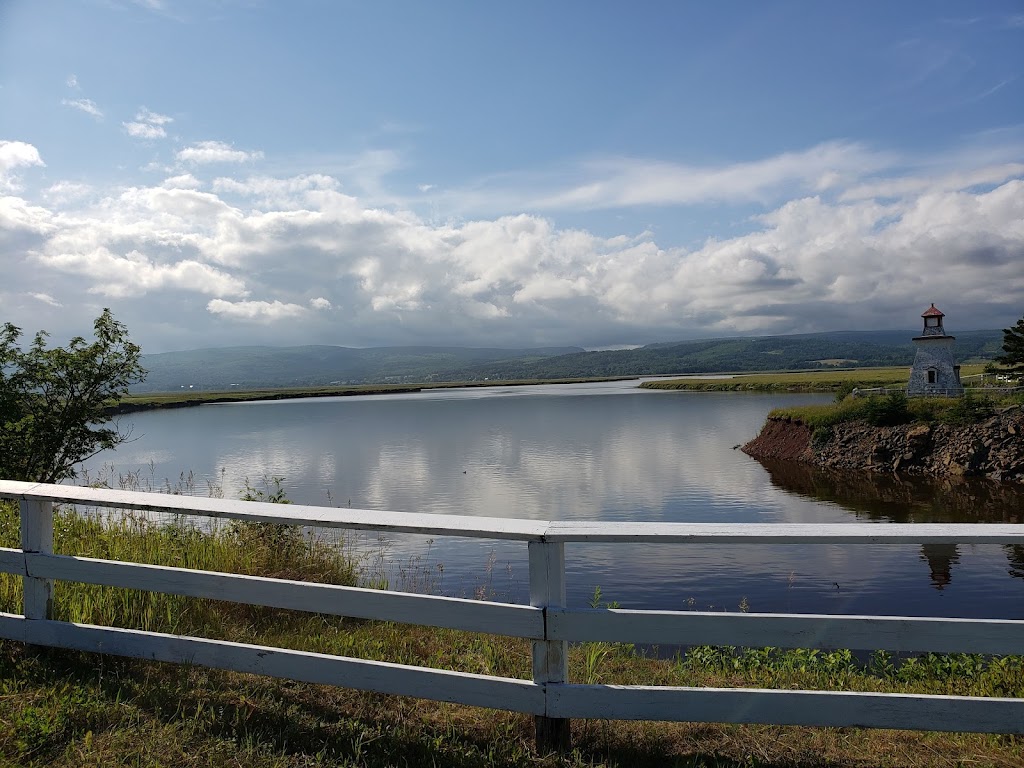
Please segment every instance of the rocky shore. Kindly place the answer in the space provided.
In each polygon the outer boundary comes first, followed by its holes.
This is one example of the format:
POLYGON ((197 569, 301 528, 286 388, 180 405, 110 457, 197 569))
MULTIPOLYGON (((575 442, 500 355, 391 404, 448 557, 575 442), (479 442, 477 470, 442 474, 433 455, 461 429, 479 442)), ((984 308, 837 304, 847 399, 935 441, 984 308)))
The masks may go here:
POLYGON ((758 437, 743 446, 742 450, 755 458, 796 461, 826 468, 866 470, 876 472, 913 474, 940 477, 983 477, 998 481, 1024 482, 1024 409, 1018 405, 1003 408, 982 422, 964 425, 914 423, 892 427, 876 427, 859 420, 813 431, 802 422, 786 418, 769 418, 758 437))

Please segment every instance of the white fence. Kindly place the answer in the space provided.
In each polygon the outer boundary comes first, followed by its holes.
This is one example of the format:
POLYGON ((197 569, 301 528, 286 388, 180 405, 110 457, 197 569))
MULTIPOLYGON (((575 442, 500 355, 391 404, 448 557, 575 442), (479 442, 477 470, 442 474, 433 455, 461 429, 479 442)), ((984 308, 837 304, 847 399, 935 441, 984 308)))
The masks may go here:
POLYGON ((0 548, 0 570, 24 579, 24 615, 0 613, 0 637, 34 644, 203 666, 533 714, 537 723, 538 747, 544 750, 567 747, 570 718, 592 718, 867 727, 1024 734, 1024 699, 870 693, 573 684, 567 676, 567 642, 601 641, 648 644, 870 649, 1024 655, 1024 620, 646 611, 566 607, 565 546, 580 542, 613 542, 620 546, 655 543, 720 544, 804 544, 991 543, 1024 545, 1024 526, 1000 524, 702 524, 631 522, 558 522, 324 508, 1 481, 0 497, 20 501, 21 549, 0 548), (53 502, 279 524, 524 541, 529 553, 530 606, 391 592, 60 555, 53 552, 53 502), (533 680, 504 678, 152 632, 51 621, 52 580, 66 580, 266 606, 521 637, 533 640, 533 680))

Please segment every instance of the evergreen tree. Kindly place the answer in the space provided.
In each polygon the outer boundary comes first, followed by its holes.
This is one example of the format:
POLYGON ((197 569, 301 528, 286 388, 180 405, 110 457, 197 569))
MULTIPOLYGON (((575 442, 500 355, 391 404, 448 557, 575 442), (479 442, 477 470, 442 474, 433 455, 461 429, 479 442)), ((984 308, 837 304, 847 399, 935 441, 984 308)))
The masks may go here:
POLYGON ((995 362, 1004 367, 1008 372, 1016 374, 1024 374, 1024 316, 1016 322, 1014 327, 1004 329, 1003 354, 994 358, 995 362))

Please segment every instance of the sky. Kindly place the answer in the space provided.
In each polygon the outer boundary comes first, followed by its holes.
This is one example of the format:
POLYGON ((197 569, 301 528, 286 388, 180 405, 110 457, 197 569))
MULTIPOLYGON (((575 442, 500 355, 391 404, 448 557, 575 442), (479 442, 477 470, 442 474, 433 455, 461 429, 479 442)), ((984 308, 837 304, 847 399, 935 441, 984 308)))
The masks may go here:
POLYGON ((1007 327, 1024 313, 1024 5, 1018 0, 974 3, 927 0, 845 2, 556 2, 161 0, 0 0, 0 322, 50 331, 55 341, 90 332, 92 319, 108 306, 146 352, 251 344, 520 346, 571 345, 595 348, 707 337, 916 327, 932 301, 945 313, 947 331, 1007 327))

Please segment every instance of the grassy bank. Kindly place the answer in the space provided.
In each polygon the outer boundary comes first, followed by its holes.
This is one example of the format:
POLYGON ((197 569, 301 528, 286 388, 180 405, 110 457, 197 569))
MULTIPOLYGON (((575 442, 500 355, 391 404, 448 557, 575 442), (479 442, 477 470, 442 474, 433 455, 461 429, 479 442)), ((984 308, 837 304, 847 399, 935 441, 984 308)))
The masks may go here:
POLYGON ((1007 406, 1024 404, 1024 392, 1013 395, 990 395, 973 393, 968 390, 964 397, 956 398, 935 397, 921 398, 908 398, 900 393, 867 397, 846 397, 834 403, 778 408, 769 412, 769 418, 782 418, 798 421, 816 430, 854 421, 862 420, 874 426, 892 426, 911 423, 962 425, 980 422, 992 416, 999 409, 1007 406))
MULTIPOLYGON (((886 368, 864 368, 820 371, 786 372, 763 374, 738 374, 728 378, 694 378, 644 382, 641 387, 651 389, 706 391, 800 392, 834 392, 846 387, 866 389, 878 387, 906 385, 909 375, 908 367, 890 367, 886 368)), ((962 376, 974 375, 982 372, 984 365, 965 365, 962 369, 962 376)))
MULTIPOLYGON (((1007 737, 814 728, 647 723, 575 722, 576 751, 562 760, 533 756, 531 717, 189 667, 30 648, 0 641, 0 765, 79 765, 255 766, 262 767, 435 765, 474 766, 826 766, 1018 765, 1024 763, 1024 741, 1007 737)), ((55 604, 60 619, 179 633, 495 675, 530 678, 530 647, 527 641, 447 630, 330 617, 94 586, 58 583, 55 604)), ((884 653, 860 663, 847 651, 824 652, 699 647, 666 660, 641 655, 631 646, 588 642, 570 649, 570 680, 591 683, 865 690, 1024 697, 1024 659, 931 654, 897 665, 884 653)), ((204 533, 178 524, 158 525, 136 517, 102 523, 62 510, 55 520, 56 552, 344 584, 379 582, 379 570, 345 543, 311 540, 280 526, 229 525, 204 533)), ((17 511, 10 504, 0 506, 0 546, 17 547, 17 511)), ((20 611, 20 579, 0 575, 0 611, 20 611)))

